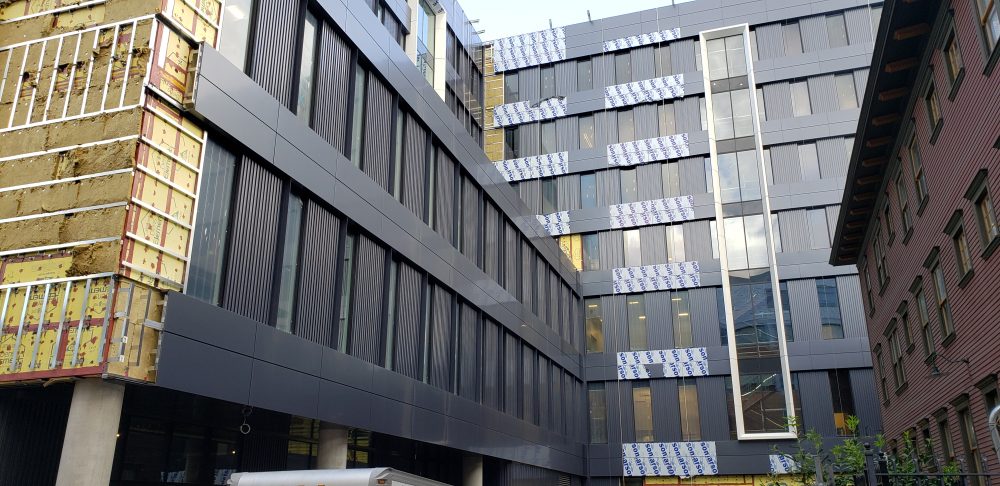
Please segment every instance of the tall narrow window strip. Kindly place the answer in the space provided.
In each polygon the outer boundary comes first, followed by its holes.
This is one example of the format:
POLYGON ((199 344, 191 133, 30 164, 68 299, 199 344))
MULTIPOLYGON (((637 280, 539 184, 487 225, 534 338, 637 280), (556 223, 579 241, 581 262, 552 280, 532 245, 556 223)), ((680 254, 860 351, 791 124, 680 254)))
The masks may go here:
POLYGON ((605 344, 603 324, 603 318, 600 298, 588 298, 585 302, 585 322, 587 341, 586 349, 588 353, 603 353, 605 350, 605 344))
POLYGON ((836 278, 823 278, 816 280, 817 289, 820 308, 820 312, 823 340, 840 339, 844 338, 843 322, 840 305, 836 278))
POLYGON ((698 403, 698 394, 696 385, 693 383, 680 383, 678 387, 679 406, 681 425, 681 435, 683 441, 701 441, 700 415, 698 403))
POLYGON ((854 76, 851 74, 846 74, 842 75, 838 75, 835 77, 839 106, 841 110, 857 108, 858 104, 854 80, 854 76))
POLYGON ((556 92, 555 71, 554 67, 552 65, 540 68, 540 99, 546 99, 555 96, 556 92))
POLYGON ((577 62, 577 87, 578 91, 583 91, 593 89, 593 75, 592 60, 588 58, 577 62))
POLYGON ((648 350, 646 320, 645 303, 644 296, 640 294, 633 294, 626 297, 626 312, 628 321, 629 341, 629 351, 637 351, 648 350))
POLYGON ((793 21, 784 24, 782 29, 785 51, 786 54, 790 55, 799 54, 803 52, 800 28, 798 21, 793 21))
POLYGON ((556 124, 553 120, 548 122, 542 122, 540 125, 540 133, 541 141, 540 154, 548 154, 557 152, 557 147, 556 124))
POLYGON ((935 264, 932 269, 932 273, 938 314, 939 322, 941 326, 942 335, 945 339, 954 332, 954 326, 943 271, 939 264, 935 264))
POLYGON ((584 149, 595 148, 595 134, 594 115, 589 115, 579 117, 579 126, 580 148, 584 149))
POLYGON ((959 226, 953 236, 953 244, 955 249, 958 268, 960 279, 973 270, 972 263, 972 259, 969 250, 963 227, 959 226))
POLYGON ((689 348, 693 346, 693 338, 691 312, 691 308, 687 290, 671 293, 671 301, 673 314, 674 348, 689 348))
POLYGON ((395 260, 391 260, 389 271, 389 281, 387 287, 387 303, 384 364, 387 369, 392 370, 393 366, 394 346, 396 321, 397 305, 398 269, 399 263, 395 260))
POLYGON ((637 383, 632 386, 635 438, 635 442, 650 442, 654 441, 654 436, 650 387, 647 382, 642 384, 637 383))
POLYGON ((642 265, 640 234, 640 230, 636 229, 623 231, 624 251, 624 262, 626 267, 636 267, 642 265))
POLYGON ((638 201, 638 194, 637 171, 636 169, 620 169, 621 193, 622 203, 630 203, 638 201))
POLYGON ((635 141, 635 128, 632 108, 626 110, 622 110, 617 113, 618 129, 618 142, 622 143, 627 142, 635 141))
POLYGON ((352 123, 351 130, 351 151, 350 158, 355 167, 362 168, 363 164, 362 157, 363 151, 365 115, 366 79, 366 71, 360 64, 356 67, 354 87, 352 123))
POLYGON ((831 48, 843 47, 849 45, 848 33, 843 12, 838 14, 830 15, 826 17, 829 44, 831 48))
POLYGON ((516 72, 512 73, 504 73, 504 103, 512 103, 520 100, 519 91, 519 74, 516 72))
POLYGON ((926 113, 930 124, 931 130, 935 129, 941 118, 940 106, 934 83, 930 82, 924 97, 926 113))
POLYGON ((402 108, 398 108, 396 115, 396 122, 394 130, 393 179, 393 190, 392 194, 397 201, 402 201, 402 183, 404 178, 403 169, 403 152, 406 150, 403 144, 405 127, 406 115, 402 108))
POLYGON ((917 204, 920 205, 924 199, 928 196, 928 192, 926 178, 922 166, 922 161, 916 135, 911 136, 908 148, 908 152, 911 169, 912 174, 918 199, 917 204))
POLYGON ((588 383, 588 393, 590 442, 595 444, 608 443, 607 407, 606 392, 603 381, 594 383, 588 383))
POLYGON ((192 256, 190 261, 187 294, 217 306, 221 301, 221 293, 224 265, 230 226, 230 215, 235 173, 237 165, 237 156, 230 152, 210 138, 207 145, 202 169, 197 218, 198 231, 193 234, 192 256))
POLYGON ((930 324, 929 315, 926 299, 922 288, 916 291, 915 296, 915 300, 917 304, 918 312, 918 316, 920 320, 921 333, 921 337, 926 358, 935 353, 935 346, 932 331, 930 324))
POLYGON ((804 116, 812 114, 808 84, 804 81, 790 83, 792 101, 793 115, 797 117, 800 116, 804 116))
POLYGON ((953 25, 943 45, 942 50, 944 55, 947 74, 950 82, 954 85, 958 78, 963 68, 962 58, 957 37, 953 25))
POLYGON ((988 191, 985 187, 975 200, 975 206, 977 221, 979 226, 982 244, 984 248, 988 247, 994 239, 1000 237, 1000 229, 992 200, 988 191))
POLYGON ((616 84, 624 84, 632 81, 632 77, 631 56, 629 50, 615 55, 615 80, 616 84))
POLYGON ((241 71, 245 71, 247 67, 247 60, 249 45, 250 30, 254 12, 254 0, 228 0, 225 7, 222 11, 221 34, 218 48, 220 53, 241 71))
POLYGON ((297 108, 295 113, 309 124, 311 121, 312 109, 315 80, 315 68, 318 24, 315 16, 311 12, 307 12, 303 29, 301 57, 300 61, 297 108))
POLYGON ((286 213, 285 232, 279 282, 280 284, 275 323, 275 327, 279 330, 290 333, 294 330, 294 316, 298 274, 301 225, 304 209, 302 197, 290 193, 286 213))
POLYGON ((583 174, 580 176, 581 192, 581 207, 584 209, 597 207, 597 190, 596 175, 592 173, 588 174, 583 174))
POLYGON ((992 53, 997 47, 998 41, 1000 41, 1000 5, 994 0, 976 0, 976 4, 978 8, 979 24, 987 52, 992 53))
POLYGON ((353 272, 356 237, 355 233, 350 233, 345 236, 344 255, 342 263, 341 282, 340 311, 338 329, 338 349, 342 352, 346 352, 347 346, 347 337, 349 333, 351 314, 352 299, 354 280, 354 270, 353 272))

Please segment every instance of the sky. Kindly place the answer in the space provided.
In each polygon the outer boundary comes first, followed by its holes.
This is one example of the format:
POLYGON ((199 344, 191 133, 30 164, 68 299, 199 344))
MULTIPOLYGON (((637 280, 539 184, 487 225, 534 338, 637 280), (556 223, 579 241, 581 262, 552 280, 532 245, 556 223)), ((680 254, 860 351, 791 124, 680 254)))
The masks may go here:
POLYGON ((549 28, 549 18, 554 27, 563 26, 587 21, 587 10, 589 9, 593 20, 662 6, 670 4, 670 0, 458 0, 470 20, 480 19, 476 26, 477 30, 486 30, 480 35, 483 40, 490 40, 549 28))

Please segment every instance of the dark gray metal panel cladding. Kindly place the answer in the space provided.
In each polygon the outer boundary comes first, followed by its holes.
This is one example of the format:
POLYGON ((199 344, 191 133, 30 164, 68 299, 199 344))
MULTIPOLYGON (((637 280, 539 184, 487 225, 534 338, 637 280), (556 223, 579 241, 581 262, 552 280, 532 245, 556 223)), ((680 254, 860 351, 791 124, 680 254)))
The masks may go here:
POLYGON ((233 217, 230 242, 228 270, 223 298, 223 308, 259 322, 268 322, 272 295, 274 263, 278 238, 281 202, 282 180, 249 158, 244 157, 240 166, 233 208, 233 217))
POLYGON ((651 380, 650 384, 653 409, 654 438, 658 441, 681 441, 681 433, 680 414, 675 412, 678 402, 678 380, 664 380, 651 380))
POLYGON ((882 430, 879 400, 877 394, 874 373, 870 367, 866 369, 851 369, 849 373, 856 415, 860 421, 860 432, 865 435, 873 435, 882 430))
POLYGON ((495 281, 499 282, 500 272, 499 273, 500 241, 498 237, 500 234, 500 213, 497 207, 492 203, 487 203, 484 210, 484 234, 483 238, 484 252, 484 272, 495 281))
POLYGON ((347 130, 347 112, 349 89, 351 82, 350 76, 352 49, 335 28, 324 22, 321 30, 318 57, 318 65, 323 67, 316 72, 315 107, 313 115, 313 129, 340 152, 345 154, 347 130))
POLYGON ((833 436, 836 432, 833 421, 833 413, 831 391, 828 371, 823 371, 817 372, 797 372, 799 391, 802 402, 801 406, 803 415, 803 421, 806 428, 815 430, 824 436, 833 436))
POLYGON ((865 307, 862 298, 859 279, 857 275, 848 275, 836 277, 843 322, 844 334, 845 338, 862 338, 867 337, 864 312, 865 307))
POLYGON ((298 21, 301 2, 297 0, 261 0, 256 7, 256 24, 251 31, 262 34, 256 36, 250 60, 250 77, 284 106, 294 111, 292 96, 294 83, 299 78, 294 75, 295 58, 298 33, 298 21))
POLYGON ((728 440, 730 436, 728 420, 721 420, 721 410, 732 402, 732 396, 727 393, 724 376, 699 377, 696 382, 699 400, 699 413, 702 418, 701 424, 702 432, 702 440, 728 440))
POLYGON ((716 288, 700 288, 688 290, 691 311, 693 339, 694 346, 721 346, 721 341, 716 288))
MULTIPOLYGON (((364 234, 360 234, 357 239, 356 262, 354 272, 354 286, 351 309, 352 315, 350 321, 349 354, 372 364, 381 364, 383 355, 380 348, 383 332, 382 328, 383 322, 382 314, 384 286, 385 251, 383 247, 364 234)), ((401 341, 398 346, 410 346, 411 342, 401 341)))
POLYGON ((392 115, 393 102, 391 93, 378 77, 369 72, 367 83, 367 103, 365 117, 363 162, 361 170, 387 192, 391 191, 389 175, 390 169, 390 151, 393 136, 392 115))
POLYGON ((0 477, 0 486, 13 486, 32 485, 45 486, 55 484, 58 468, 53 466, 58 460, 62 446, 74 386, 70 384, 58 384, 50 387, 8 388, 0 391, 0 451, 2 470, 0 477))
POLYGON ((534 249, 526 239, 522 239, 522 251, 520 263, 521 267, 522 303, 525 309, 534 309, 537 302, 533 284, 534 280, 533 268, 535 262, 534 249))
POLYGON ((513 223, 509 220, 505 219, 504 244, 504 287, 514 298, 519 298, 518 288, 520 284, 520 276, 517 271, 521 268, 517 257, 519 248, 519 238, 517 230, 513 223))
POLYGON ((324 207, 310 199, 307 206, 303 231, 298 303, 296 313, 295 334, 316 343, 328 346, 332 344, 332 331, 335 320, 335 304, 334 287, 336 280, 337 253, 339 237, 339 218, 324 207))
POLYGON ((463 303, 460 308, 459 351, 460 358, 459 369, 459 396, 478 402, 480 398, 479 388, 480 370, 480 347, 481 332, 475 308, 463 303))
POLYGON ((522 417, 526 422, 537 423, 537 403, 535 398, 539 393, 536 386, 536 351, 526 343, 522 350, 522 362, 521 367, 523 380, 522 381, 522 396, 523 400, 522 417))
POLYGON ((425 128, 413 116, 408 116, 406 122, 405 133, 403 171, 404 175, 402 192, 403 192, 402 202, 405 207, 423 220, 424 210, 425 189, 424 185, 426 168, 426 151, 427 137, 425 128))
POLYGON ((499 380, 501 343, 500 338, 500 329, 495 321, 488 319, 484 319, 483 350, 482 354, 483 358, 483 404, 498 410, 502 409, 501 404, 501 392, 499 380))
POLYGON ((420 344, 422 336, 421 311, 421 296, 422 276, 418 270, 406 262, 401 262, 398 267, 397 315, 393 370, 414 379, 420 379, 420 344))
POLYGON ((461 211, 462 223, 461 248, 463 254, 479 266, 479 244, 478 232, 480 228, 480 203, 481 197, 478 188, 468 174, 462 172, 462 179, 461 211))
POLYGON ((439 147, 435 149, 437 153, 435 181, 436 193, 435 201, 431 201, 435 212, 434 229, 448 242, 452 244, 455 240, 454 236, 455 228, 454 222, 455 200, 455 162, 444 150, 439 147))
POLYGON ((503 410, 507 413, 516 416, 522 416, 518 414, 519 400, 518 391, 520 384, 520 361, 518 355, 521 346, 517 337, 509 333, 505 333, 504 354, 504 406, 503 410))
POLYGON ((537 365, 538 388, 538 425, 546 428, 551 426, 550 402, 551 396, 550 361, 540 353, 537 365))
POLYGON ((626 428, 631 427, 631 423, 627 427, 622 421, 619 388, 625 383, 620 381, 618 382, 604 382, 606 399, 608 430, 608 444, 624 443, 623 436, 626 428))
POLYGON ((645 302, 645 309, 648 323, 647 328, 648 345, 649 349, 670 349, 674 347, 671 300, 671 292, 651 292, 644 294, 645 302))
POLYGON ((452 315, 451 311, 453 294, 445 288, 437 284, 433 285, 432 314, 430 352, 430 384, 446 390, 451 390, 451 356, 453 355, 451 347, 452 339, 452 315))

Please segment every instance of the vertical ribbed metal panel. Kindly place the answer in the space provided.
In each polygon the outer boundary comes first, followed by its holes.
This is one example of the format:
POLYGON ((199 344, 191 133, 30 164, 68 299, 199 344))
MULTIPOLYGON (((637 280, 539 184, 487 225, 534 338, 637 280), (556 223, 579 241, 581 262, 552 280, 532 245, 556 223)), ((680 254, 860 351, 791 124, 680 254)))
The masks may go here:
POLYGON ((521 301, 525 309, 531 310, 534 309, 537 301, 534 288, 535 277, 533 269, 536 261, 534 249, 527 239, 522 238, 521 245, 522 250, 521 257, 521 281, 522 289, 521 301))
POLYGON ((435 216, 434 224, 436 231, 448 242, 454 245, 455 239, 454 213, 455 207, 455 162, 442 148, 437 148, 435 191, 436 200, 431 202, 435 216))
POLYGON ((531 212, 535 214, 540 214, 541 212, 540 187, 541 181, 537 179, 532 179, 518 182, 514 184, 522 200, 531 212))
POLYGON ((540 255, 536 255, 536 260, 534 272, 532 274, 536 291, 537 306, 537 310, 536 314, 541 320, 547 324, 548 313, 547 309, 550 303, 548 295, 548 266, 544 258, 540 255))
POLYGON ((641 244, 640 250, 642 265, 648 265, 659 264, 668 262, 665 232, 665 227, 660 224, 655 226, 647 226, 639 228, 639 232, 641 244))
POLYGON ((782 28, 781 23, 774 23, 770 24, 760 25, 755 27, 758 58, 762 60, 777 58, 781 57, 785 55, 782 28))
POLYGON ((647 164, 636 167, 637 173, 637 193, 639 200, 645 200, 658 199, 663 197, 662 184, 662 170, 663 164, 647 164))
POLYGON ((801 18, 799 23, 802 34, 801 37, 803 45, 803 51, 807 53, 812 52, 829 49, 829 41, 828 37, 826 19, 824 15, 801 18))
POLYGON ((610 270, 614 268, 619 268, 624 266, 623 230, 610 230, 612 231, 602 232, 598 234, 600 249, 600 265, 602 270, 610 270))
POLYGON ((282 180, 249 158, 244 157, 240 165, 235 197, 232 209, 232 222, 227 275, 223 297, 223 308, 256 321, 265 323, 269 321, 272 291, 274 265, 279 228, 282 186, 282 180))
POLYGON ((621 194, 620 169, 609 169, 602 171, 598 171, 595 176, 597 188, 597 206, 599 207, 612 205, 621 203, 621 194))
POLYGON ((520 384, 519 368, 520 362, 518 352, 521 346, 517 338, 512 334, 504 332, 505 345, 504 348, 504 361, 503 365, 504 373, 504 412, 513 415, 517 414, 519 403, 519 398, 518 391, 520 384))
POLYGON ((675 111, 675 125, 678 133, 693 133, 702 131, 700 100, 704 97, 696 96, 677 100, 672 103, 675 111))
POLYGON ((810 244, 808 227, 805 210, 791 210, 789 211, 782 211, 778 213, 781 236, 782 250, 787 253, 806 250, 810 249, 810 244))
POLYGON ((294 75, 296 51, 292 46, 297 45, 299 11, 301 3, 297 0, 261 0, 257 6, 255 16, 256 24, 251 31, 266 34, 257 36, 249 58, 250 66, 250 77, 259 85, 287 108, 294 110, 294 103, 292 99, 293 87, 298 77, 294 75))
POLYGON ((420 379, 421 342, 422 336, 421 290, 422 280, 420 272, 414 267, 402 261, 398 267, 398 280, 395 334, 395 345, 393 370, 414 379, 420 379))
POLYGON ((382 360, 381 345, 383 320, 382 315, 384 285, 385 251, 381 246, 366 235, 362 234, 357 237, 356 261, 351 311, 349 344, 348 349, 350 355, 373 364, 380 364, 382 360))
POLYGON ((556 125, 556 138, 557 150, 562 151, 571 150, 580 148, 579 123, 579 118, 576 116, 567 116, 569 117, 560 118, 555 121, 556 125))
POLYGON ((571 297, 572 293, 570 287, 564 283, 560 283, 560 336, 567 342, 572 342, 572 334, 577 325, 576 321, 572 320, 571 309, 573 301, 571 297))
POLYGON ((484 271, 494 282, 499 281, 499 271, 498 264, 499 258, 500 242, 499 238, 501 234, 500 230, 499 211, 493 203, 490 202, 486 204, 484 218, 484 271))
POLYGON ((551 367, 550 382, 550 407, 551 415, 550 430, 562 434, 564 422, 564 411, 566 404, 564 397, 562 374, 561 369, 553 363, 551 367))
POLYGON ((853 45, 872 42, 872 20, 870 17, 871 13, 868 7, 864 7, 849 9, 844 12, 848 35, 849 43, 853 45))
POLYGON ((826 216, 828 227, 828 234, 831 238, 835 233, 836 229, 836 225, 839 217, 840 205, 832 205, 824 208, 826 211, 826 216))
POLYGON ((651 138, 659 136, 658 118, 657 105, 653 104, 639 105, 633 108, 633 112, 635 132, 635 136, 637 140, 651 138))
POLYGON ((707 193, 708 184, 704 157, 685 158, 677 162, 680 164, 679 171, 681 182, 680 186, 681 194, 687 195, 702 194, 707 193))
POLYGON ((378 77, 369 73, 367 84, 366 112, 365 116, 363 166, 363 171, 382 188, 388 192, 391 188, 389 176, 390 166, 390 153, 393 137, 392 112, 393 106, 391 93, 378 77))
POLYGON ((835 138, 824 139, 816 141, 820 168, 822 178, 846 177, 847 169, 850 155, 848 153, 844 138, 837 137, 835 138))
POLYGON ((697 347, 708 346, 722 346, 719 325, 718 307, 715 288, 697 288, 688 291, 692 324, 692 337, 693 345, 697 347))
POLYGON ((425 128, 413 117, 407 117, 407 125, 405 130, 404 175, 402 204, 419 218, 423 220, 424 212, 426 161, 426 148, 427 140, 425 128))
POLYGON ((480 370, 479 360, 480 354, 480 332, 478 324, 477 313, 475 308, 463 302, 460 312, 460 341, 459 388, 458 392, 460 396, 478 402, 480 398, 479 386, 480 370))
POLYGON ((727 419, 722 419, 721 414, 725 413, 727 403, 731 403, 733 398, 726 390, 724 377, 720 376, 699 377, 695 382, 697 389, 699 401, 699 411, 701 419, 702 440, 720 441, 719 440, 730 440, 729 424, 727 419))
POLYGON ((618 143, 617 112, 615 111, 594 112, 595 136, 595 148, 599 149, 609 144, 618 143))
POLYGON ((764 102, 767 120, 775 120, 792 117, 792 109, 790 87, 788 82, 777 82, 763 85, 764 102))
POLYGON ((24 388, 6 388, 0 396, 0 452, 4 471, 0 475, 0 486, 44 485, 56 484, 57 467, 53 467, 58 460, 62 447, 74 386, 67 384, 53 386, 24 388))
POLYGON ((696 72, 697 68, 695 57, 695 48, 696 42, 690 39, 686 39, 675 42, 669 44, 671 51, 671 59, 674 72, 679 73, 691 73, 696 72))
MULTIPOLYGON (((686 379, 681 378, 677 380, 650 380, 651 401, 653 405, 653 419, 654 439, 660 441, 682 441, 679 407, 678 384, 686 379)), ((689 379, 686 381, 693 383, 697 380, 689 379)))
POLYGON ((707 220, 696 221, 683 223, 684 243, 685 256, 684 260, 704 262, 712 260, 714 257, 712 251, 710 222, 707 220))
POLYGON ((783 184, 799 182, 802 180, 802 174, 797 143, 771 146, 769 150, 772 169, 773 184, 783 184))
POLYGON ((550 361, 541 353, 538 354, 537 374, 538 406, 538 426, 545 428, 549 427, 551 423, 550 416, 550 393, 551 388, 550 377, 550 361))
POLYGON ((603 296, 601 300, 603 323, 605 335, 605 353, 614 353, 628 351, 628 345, 627 316, 625 308, 625 295, 613 295, 611 296, 603 296))
POLYGON ((789 301, 784 303, 790 310, 795 341, 801 341, 822 340, 817 289, 814 279, 804 279, 802 280, 790 280, 786 282, 789 301))
POLYGON ((592 58, 593 79, 594 87, 599 89, 605 86, 609 86, 614 84, 614 72, 613 53, 611 54, 597 55, 592 58))
POLYGON ((674 348, 672 313, 670 292, 662 291, 664 292, 652 292, 644 294, 647 325, 647 336, 650 349, 669 349, 674 348))
POLYGON ((853 73, 854 74, 855 86, 856 95, 859 100, 863 99, 867 84, 867 80, 869 75, 869 69, 867 68, 855 70, 853 73))
POLYGON ((483 404, 497 410, 501 410, 501 392, 499 385, 500 358, 501 344, 499 334, 500 330, 495 322, 489 319, 484 319, 483 360, 483 404))
POLYGON ((332 26, 325 24, 322 29, 318 55, 318 67, 316 75, 315 106, 313 117, 314 130, 341 153, 345 153, 347 132, 347 108, 351 81, 350 76, 352 49, 332 26))
POLYGON ((447 390, 451 390, 452 327, 453 328, 451 311, 453 294, 445 288, 435 284, 433 288, 432 313, 430 352, 430 371, 429 376, 431 385, 447 390))
POLYGON ((540 155, 540 122, 523 124, 518 126, 518 140, 519 156, 522 157, 540 155))
POLYGON ((478 265, 479 245, 478 231, 480 227, 479 214, 480 195, 478 187, 468 174, 463 172, 462 177, 462 202, 461 206, 462 216, 462 253, 467 257, 478 265))
POLYGON ((303 228, 300 273, 297 308, 295 321, 295 335, 326 346, 332 345, 332 330, 336 320, 335 311, 336 299, 332 297, 332 290, 335 285, 340 222, 338 217, 314 201, 310 199, 307 204, 305 223, 303 228))
POLYGON ((807 80, 809 91, 810 101, 813 113, 823 113, 839 110, 839 101, 833 75, 823 75, 819 76, 811 77, 807 80))
POLYGON ((532 66, 518 71, 519 93, 520 102, 525 100, 537 101, 540 95, 540 66, 532 66))
POLYGON ((533 423, 537 423, 537 418, 536 399, 538 392, 536 388, 536 381, 537 371, 535 370, 536 356, 536 351, 528 345, 524 343, 522 351, 522 387, 523 413, 522 417, 527 421, 533 423))
POLYGON ((801 406, 805 428, 809 430, 815 430, 824 436, 833 436, 837 433, 833 420, 833 404, 828 371, 796 372, 798 383, 799 396, 802 401, 801 406))
POLYGON ((580 174, 571 174, 557 178, 558 192, 558 210, 572 210, 581 208, 580 174))
POLYGON ((655 52, 655 46, 651 45, 647 45, 636 48, 630 50, 631 57, 632 79, 636 81, 648 79, 655 77, 655 67, 656 65, 654 56, 655 52))
POLYGON ((843 320, 844 334, 845 338, 863 338, 867 336, 865 323, 864 308, 858 275, 845 275, 836 278, 841 310, 843 320))
POLYGON ((565 96, 578 91, 578 86, 577 59, 554 63, 556 87, 556 94, 565 96))
POLYGON ((559 295, 561 280, 559 276, 552 267, 547 267, 549 276, 548 280, 549 284, 549 302, 547 305, 549 327, 559 333, 559 295))
MULTIPOLYGON (((623 434, 627 429, 631 428, 631 424, 626 424, 622 422, 622 398, 620 388, 625 382, 620 381, 616 382, 605 382, 606 400, 608 428, 608 443, 613 444, 625 442, 623 434)), ((631 400, 630 395, 627 399, 631 400)))
POLYGON ((517 229, 511 221, 505 218, 504 230, 505 240, 504 251, 505 255, 504 262, 504 274, 505 272, 504 285, 505 289, 513 296, 517 299, 518 294, 517 290, 520 283, 520 275, 517 273, 520 268, 520 263, 518 259, 518 253, 520 242, 520 238, 517 229))
POLYGON ((619 383, 620 411, 622 434, 622 438, 624 442, 636 442, 635 427, 635 419, 633 395, 633 387, 637 384, 648 384, 648 381, 636 382, 623 381, 619 383))
POLYGON ((850 381, 854 403, 855 414, 861 420, 860 432, 865 435, 870 436, 882 431, 879 400, 877 394, 874 373, 871 368, 849 370, 850 381))

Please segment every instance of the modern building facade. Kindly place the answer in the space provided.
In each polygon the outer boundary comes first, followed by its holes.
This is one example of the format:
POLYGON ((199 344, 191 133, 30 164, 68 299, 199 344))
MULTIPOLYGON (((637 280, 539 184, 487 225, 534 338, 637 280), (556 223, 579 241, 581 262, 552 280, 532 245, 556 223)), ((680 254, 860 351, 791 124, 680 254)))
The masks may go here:
POLYGON ((924 470, 938 471, 956 464, 968 473, 1000 473, 997 446, 991 438, 988 416, 997 406, 998 345, 1000 338, 997 291, 998 259, 994 254, 1000 238, 995 199, 1000 189, 1000 126, 995 115, 1000 108, 1000 75, 996 71, 1000 19, 994 4, 955 1, 924 5, 899 2, 887 4, 876 46, 844 195, 830 263, 856 266, 860 272, 886 436, 894 450, 902 451, 908 436, 921 459, 924 470))
POLYGON ((860 287, 853 268, 830 266, 828 256, 881 6, 857 1, 722 4, 699 0, 482 44, 458 3, 449 1, 129 0, 47 3, 17 0, 0 8, 0 228, 0 411, 3 484, 222 484, 233 471, 386 465, 453 484, 617 484, 701 476, 699 482, 748 482, 784 467, 772 446, 789 447, 799 430, 814 428, 834 442, 851 414, 861 417, 863 434, 880 428, 860 287))

